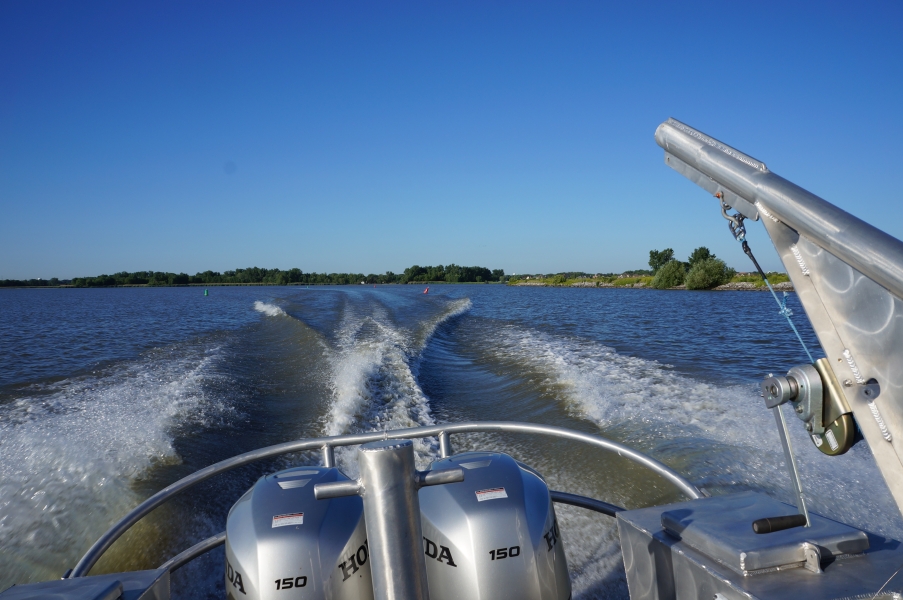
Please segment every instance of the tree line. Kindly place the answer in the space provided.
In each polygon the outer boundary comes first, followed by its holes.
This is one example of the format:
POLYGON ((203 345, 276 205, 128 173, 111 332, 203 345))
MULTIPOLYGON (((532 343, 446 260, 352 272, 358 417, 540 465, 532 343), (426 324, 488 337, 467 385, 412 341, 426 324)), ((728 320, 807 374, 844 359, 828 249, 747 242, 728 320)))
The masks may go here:
POLYGON ((649 256, 649 263, 654 275, 651 286, 660 289, 667 289, 683 285, 692 290, 710 289, 729 282, 737 272, 733 269, 727 266, 723 260, 719 259, 707 248, 703 246, 695 249, 685 262, 674 259, 674 249, 668 248, 660 251, 651 249, 649 256))
POLYGON ((0 287, 43 287, 41 286, 54 287, 60 285, 64 285, 71 284, 71 280, 61 280, 58 278, 52 278, 48 280, 42 279, 33 279, 21 280, 10 279, 0 280, 0 287))
POLYGON ((254 267, 218 272, 210 270, 194 274, 148 271, 122 272, 91 277, 78 277, 68 281, 55 278, 48 280, 0 280, 0 287, 25 286, 52 286, 67 284, 77 287, 106 287, 124 285, 166 286, 196 284, 239 284, 300 285, 326 284, 337 285, 360 284, 403 284, 417 282, 475 283, 504 281, 506 275, 502 269, 490 269, 478 266, 449 265, 423 266, 415 265, 398 274, 388 271, 383 274, 341 273, 306 273, 297 268, 285 270, 254 267))

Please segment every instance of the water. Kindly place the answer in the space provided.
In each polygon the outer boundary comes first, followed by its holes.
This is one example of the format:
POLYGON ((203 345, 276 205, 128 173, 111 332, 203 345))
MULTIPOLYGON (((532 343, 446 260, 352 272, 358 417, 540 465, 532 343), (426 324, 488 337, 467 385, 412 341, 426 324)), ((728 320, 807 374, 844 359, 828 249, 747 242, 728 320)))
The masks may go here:
MULTIPOLYGON (((769 294, 744 292, 688 292, 449 285, 432 287, 426 296, 418 286, 212 288, 208 298, 198 288, 0 290, 0 590, 12 584, 60 577, 108 526, 151 493, 205 465, 253 448, 303 437, 481 419, 532 421, 578 429, 625 442, 664 461, 713 494, 755 489, 789 502, 789 487, 773 419, 758 395, 757 382, 769 372, 782 372, 807 360, 769 294)), ((630 508, 681 499, 672 486, 625 461, 568 442, 509 435, 478 435, 452 438, 457 450, 497 447, 541 470, 553 488, 592 496, 630 508)), ((148 517, 108 553, 96 571, 154 567, 193 542, 223 530, 227 509, 264 471, 318 460, 314 455, 298 455, 247 467, 204 483, 148 517)), ((790 418, 805 484, 817 512, 900 539, 903 524, 864 443, 837 459, 821 455, 790 418)), ((627 598, 615 525, 610 518, 567 507, 558 507, 576 598, 627 598)), ((173 585, 176 598, 223 597, 221 549, 177 572, 173 585)), ((793 294, 788 302, 806 342, 819 354, 817 342, 793 294)), ((438 452, 434 441, 417 445, 418 461, 424 466, 438 452)), ((353 452, 338 452, 339 466, 354 474, 353 452)))

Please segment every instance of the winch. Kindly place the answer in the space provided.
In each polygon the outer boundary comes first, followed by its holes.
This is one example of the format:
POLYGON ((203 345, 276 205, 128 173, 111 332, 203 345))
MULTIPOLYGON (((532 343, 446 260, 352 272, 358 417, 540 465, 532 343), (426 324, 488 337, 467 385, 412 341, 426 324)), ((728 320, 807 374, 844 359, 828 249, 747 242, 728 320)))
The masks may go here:
MULTIPOLYGON (((826 358, 821 358, 814 363, 797 366, 790 369, 786 376, 777 376, 771 375, 762 382, 761 386, 767 407, 772 408, 790 402, 798 418, 804 422, 806 429, 817 448, 827 455, 839 455, 848 451, 856 441, 856 428, 850 407, 826 358)), ((876 383, 871 383, 867 391, 876 398, 880 390, 876 383)))

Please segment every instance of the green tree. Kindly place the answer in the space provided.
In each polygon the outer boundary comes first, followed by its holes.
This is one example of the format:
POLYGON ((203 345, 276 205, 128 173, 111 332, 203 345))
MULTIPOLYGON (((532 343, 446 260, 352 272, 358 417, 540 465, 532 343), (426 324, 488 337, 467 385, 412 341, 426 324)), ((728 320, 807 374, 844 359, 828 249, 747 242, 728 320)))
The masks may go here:
POLYGON ((405 270, 402 276, 402 282, 406 283, 410 281, 417 281, 419 276, 426 274, 426 269, 418 265, 414 265, 406 269, 405 270))
POLYGON ((726 263, 722 260, 713 257, 696 261, 687 274, 685 282, 687 289, 694 290, 710 289, 726 283, 736 274, 735 270, 731 268, 727 267, 726 263))
POLYGON ((683 262, 676 260, 671 260, 659 268, 651 284, 652 287, 659 289, 666 289, 678 286, 684 283, 686 276, 686 272, 683 262))
POLYGON ((655 250, 650 250, 649 255, 649 264, 653 272, 654 273, 674 258, 674 250, 670 248, 661 251, 655 250))
POLYGON ((688 259, 688 268, 692 268, 698 262, 710 259, 716 259, 716 256, 705 246, 697 248, 693 251, 688 259))

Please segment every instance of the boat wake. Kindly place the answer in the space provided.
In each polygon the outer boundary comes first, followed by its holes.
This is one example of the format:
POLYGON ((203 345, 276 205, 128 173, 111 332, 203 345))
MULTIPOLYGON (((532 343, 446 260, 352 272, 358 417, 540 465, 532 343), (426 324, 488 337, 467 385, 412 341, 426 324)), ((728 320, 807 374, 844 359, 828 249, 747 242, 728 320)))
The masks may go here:
POLYGON ((139 360, 49 384, 34 384, 22 389, 12 401, 0 407, 0 451, 4 458, 0 466, 0 567, 5 583, 60 577, 59 564, 73 565, 98 534, 142 500, 132 487, 152 466, 180 462, 173 443, 178 428, 210 425, 228 417, 230 407, 205 393, 205 383, 218 376, 215 367, 219 357, 219 347, 182 347, 151 351, 139 360))
MULTIPOLYGON (((352 306, 346 309, 330 359, 332 374, 332 400, 323 428, 326 435, 426 426, 434 423, 429 403, 417 380, 421 353, 439 326, 470 310, 471 304, 467 298, 450 302, 440 313, 417 325, 413 331, 393 323, 385 309, 378 306, 368 309, 367 314, 359 314, 352 306)), ((435 455, 435 447, 428 442, 418 441, 415 448, 420 468, 424 468, 429 459, 435 455)), ((353 450, 341 450, 337 455, 343 469, 350 475, 356 474, 357 468, 353 450)))
MULTIPOLYGON (((687 475, 698 486, 718 494, 755 488, 791 504, 790 483, 772 413, 764 407, 757 384, 712 384, 676 372, 668 365, 622 354, 590 340, 552 335, 509 324, 486 341, 495 359, 529 372, 545 394, 561 402, 569 413, 599 425, 602 434, 647 452, 687 475)), ((788 415, 795 452, 801 467, 804 487, 816 512, 898 539, 903 535, 903 520, 886 518, 898 512, 867 447, 863 442, 841 457, 826 457, 815 448, 793 416, 788 415)))
POLYGON ((269 317, 286 316, 286 314, 282 308, 273 304, 260 301, 255 301, 254 306, 255 310, 269 317))

